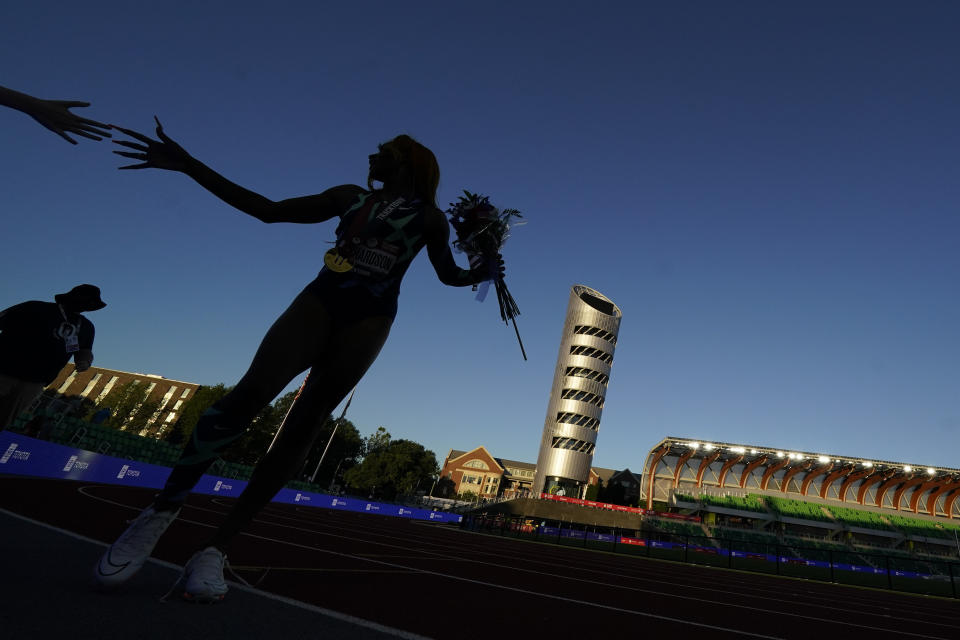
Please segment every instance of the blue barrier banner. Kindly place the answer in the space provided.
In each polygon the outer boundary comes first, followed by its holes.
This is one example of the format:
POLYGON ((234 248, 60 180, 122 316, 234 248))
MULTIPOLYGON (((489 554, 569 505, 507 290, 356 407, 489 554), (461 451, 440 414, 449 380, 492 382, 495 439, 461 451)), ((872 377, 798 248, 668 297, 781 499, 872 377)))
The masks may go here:
POLYGON ((13 474, 136 486, 159 489, 163 486, 171 470, 166 467, 112 457, 31 438, 3 430, 0 434, 0 472, 13 474))
POLYGON ((435 511, 392 504, 381 503, 352 498, 294 490, 285 488, 279 492, 273 501, 282 503, 295 504, 364 513, 370 513, 438 522, 453 523, 459 523, 462 519, 461 515, 448 512, 435 511))
POLYGON ((615 542, 615 536, 611 534, 604 534, 592 532, 587 532, 587 539, 602 542, 608 542, 612 543, 615 542))
POLYGON ((725 556, 729 555, 728 550, 723 548, 708 547, 692 544, 688 547, 690 551, 709 554, 714 555, 721 555, 725 556))
MULTIPOLYGON (((32 438, 8 431, 0 431, 0 473, 133 486, 158 489, 163 487, 172 469, 167 467, 113 457, 32 438)), ((459 523, 463 517, 458 514, 314 493, 283 488, 272 501, 322 508, 330 508, 447 523, 459 523)), ((193 489, 193 493, 235 498, 239 496, 247 486, 247 481, 219 477, 205 474, 193 489)))
POLYGON ((225 478, 204 474, 192 490, 192 493, 230 497, 238 497, 246 487, 248 481, 225 478))
POLYGON ((735 558, 740 558, 756 560, 762 560, 775 563, 777 561, 777 557, 771 554, 754 552, 747 552, 732 550, 734 551, 730 551, 730 555, 735 558))

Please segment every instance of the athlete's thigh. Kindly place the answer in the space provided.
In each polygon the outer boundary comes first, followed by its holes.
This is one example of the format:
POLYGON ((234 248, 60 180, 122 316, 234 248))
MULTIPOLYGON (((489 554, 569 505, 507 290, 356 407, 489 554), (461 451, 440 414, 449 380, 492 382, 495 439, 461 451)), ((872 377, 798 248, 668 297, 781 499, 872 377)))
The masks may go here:
POLYGON ((295 377, 310 367, 330 345, 332 324, 330 316, 320 299, 312 293, 305 291, 298 296, 268 330, 259 347, 248 370, 236 387, 245 393, 268 396, 266 402, 270 401, 295 377))
POLYGON ((329 347, 311 369, 301 394, 291 411, 289 421, 298 422, 302 421, 309 422, 317 416, 321 419, 334 410, 350 390, 354 388, 376 358, 387 339, 392 321, 390 317, 372 317, 357 321, 333 333, 329 347))
POLYGON ((330 350, 324 357, 319 366, 315 365, 313 371, 320 369, 318 377, 332 383, 338 379, 343 380, 342 386, 353 388, 377 358, 388 337, 392 323, 392 317, 376 316, 362 319, 338 330, 333 337, 330 350))

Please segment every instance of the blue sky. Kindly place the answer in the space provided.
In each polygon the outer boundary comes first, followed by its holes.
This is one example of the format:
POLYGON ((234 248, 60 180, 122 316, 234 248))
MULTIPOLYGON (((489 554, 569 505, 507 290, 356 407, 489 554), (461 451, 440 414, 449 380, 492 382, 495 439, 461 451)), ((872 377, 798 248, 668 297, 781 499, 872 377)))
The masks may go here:
MULTIPOLYGON (((84 115, 150 133, 155 113, 173 138, 226 177, 273 199, 317 193, 332 185, 365 182, 367 155, 383 140, 407 132, 434 150, 441 164, 440 203, 446 205, 464 189, 489 194, 496 205, 521 209, 527 219, 504 247, 508 283, 522 311, 518 323, 530 360, 523 362, 512 329, 501 323, 494 299, 477 304, 469 290, 442 286, 422 254, 407 273, 390 341, 358 389, 349 416, 365 435, 383 424, 394 436, 419 440, 438 455, 483 444, 499 457, 535 462, 570 288, 581 283, 603 292, 622 308, 623 320, 594 461, 595 466, 640 469, 651 446, 668 435, 957 468, 960 439, 960 214, 958 185, 960 5, 924 2, 443 3, 181 2, 6 3, 0 11, 0 84, 45 98, 90 100, 84 115)), ((3 211, 0 308, 28 299, 46 299, 83 281, 100 285, 109 307, 89 316, 97 324, 96 365, 209 384, 237 382, 270 323, 317 272, 336 225, 265 225, 226 206, 183 175, 159 171, 120 172, 109 143, 68 144, 15 111, 0 110, 0 195, 3 211)))

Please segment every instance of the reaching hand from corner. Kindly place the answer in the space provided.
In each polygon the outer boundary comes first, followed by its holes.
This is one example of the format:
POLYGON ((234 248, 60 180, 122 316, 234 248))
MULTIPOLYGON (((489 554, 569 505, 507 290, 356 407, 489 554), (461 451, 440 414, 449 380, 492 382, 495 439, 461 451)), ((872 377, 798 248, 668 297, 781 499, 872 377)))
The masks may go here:
POLYGON ((81 117, 71 112, 70 108, 90 106, 89 102, 82 101, 48 100, 38 98, 0 86, 0 104, 13 108, 27 114, 43 126, 73 144, 78 144, 68 133, 89 139, 98 141, 105 137, 110 138, 109 125, 81 117))

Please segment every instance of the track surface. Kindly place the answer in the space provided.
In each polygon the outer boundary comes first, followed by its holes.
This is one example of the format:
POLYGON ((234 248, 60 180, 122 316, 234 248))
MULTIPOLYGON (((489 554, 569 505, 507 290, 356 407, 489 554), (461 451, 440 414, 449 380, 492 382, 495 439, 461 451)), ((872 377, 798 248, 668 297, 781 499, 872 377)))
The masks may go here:
MULTIPOLYGON (((257 589, 430 638, 462 638, 481 633, 508 633, 513 637, 591 638, 620 635, 627 630, 705 635, 710 638, 747 637, 786 638, 834 637, 909 638, 960 638, 957 601, 715 569, 474 534, 446 526, 401 519, 290 505, 270 505, 235 543, 228 558, 236 573, 257 589)), ((111 542, 151 499, 154 491, 118 486, 4 476, 0 478, 0 508, 103 542, 111 542)), ((180 565, 219 522, 232 500, 193 495, 155 551, 154 557, 180 565)), ((231 606, 230 594, 218 608, 231 606)), ((103 596, 104 607, 110 607, 110 596, 103 596)))

